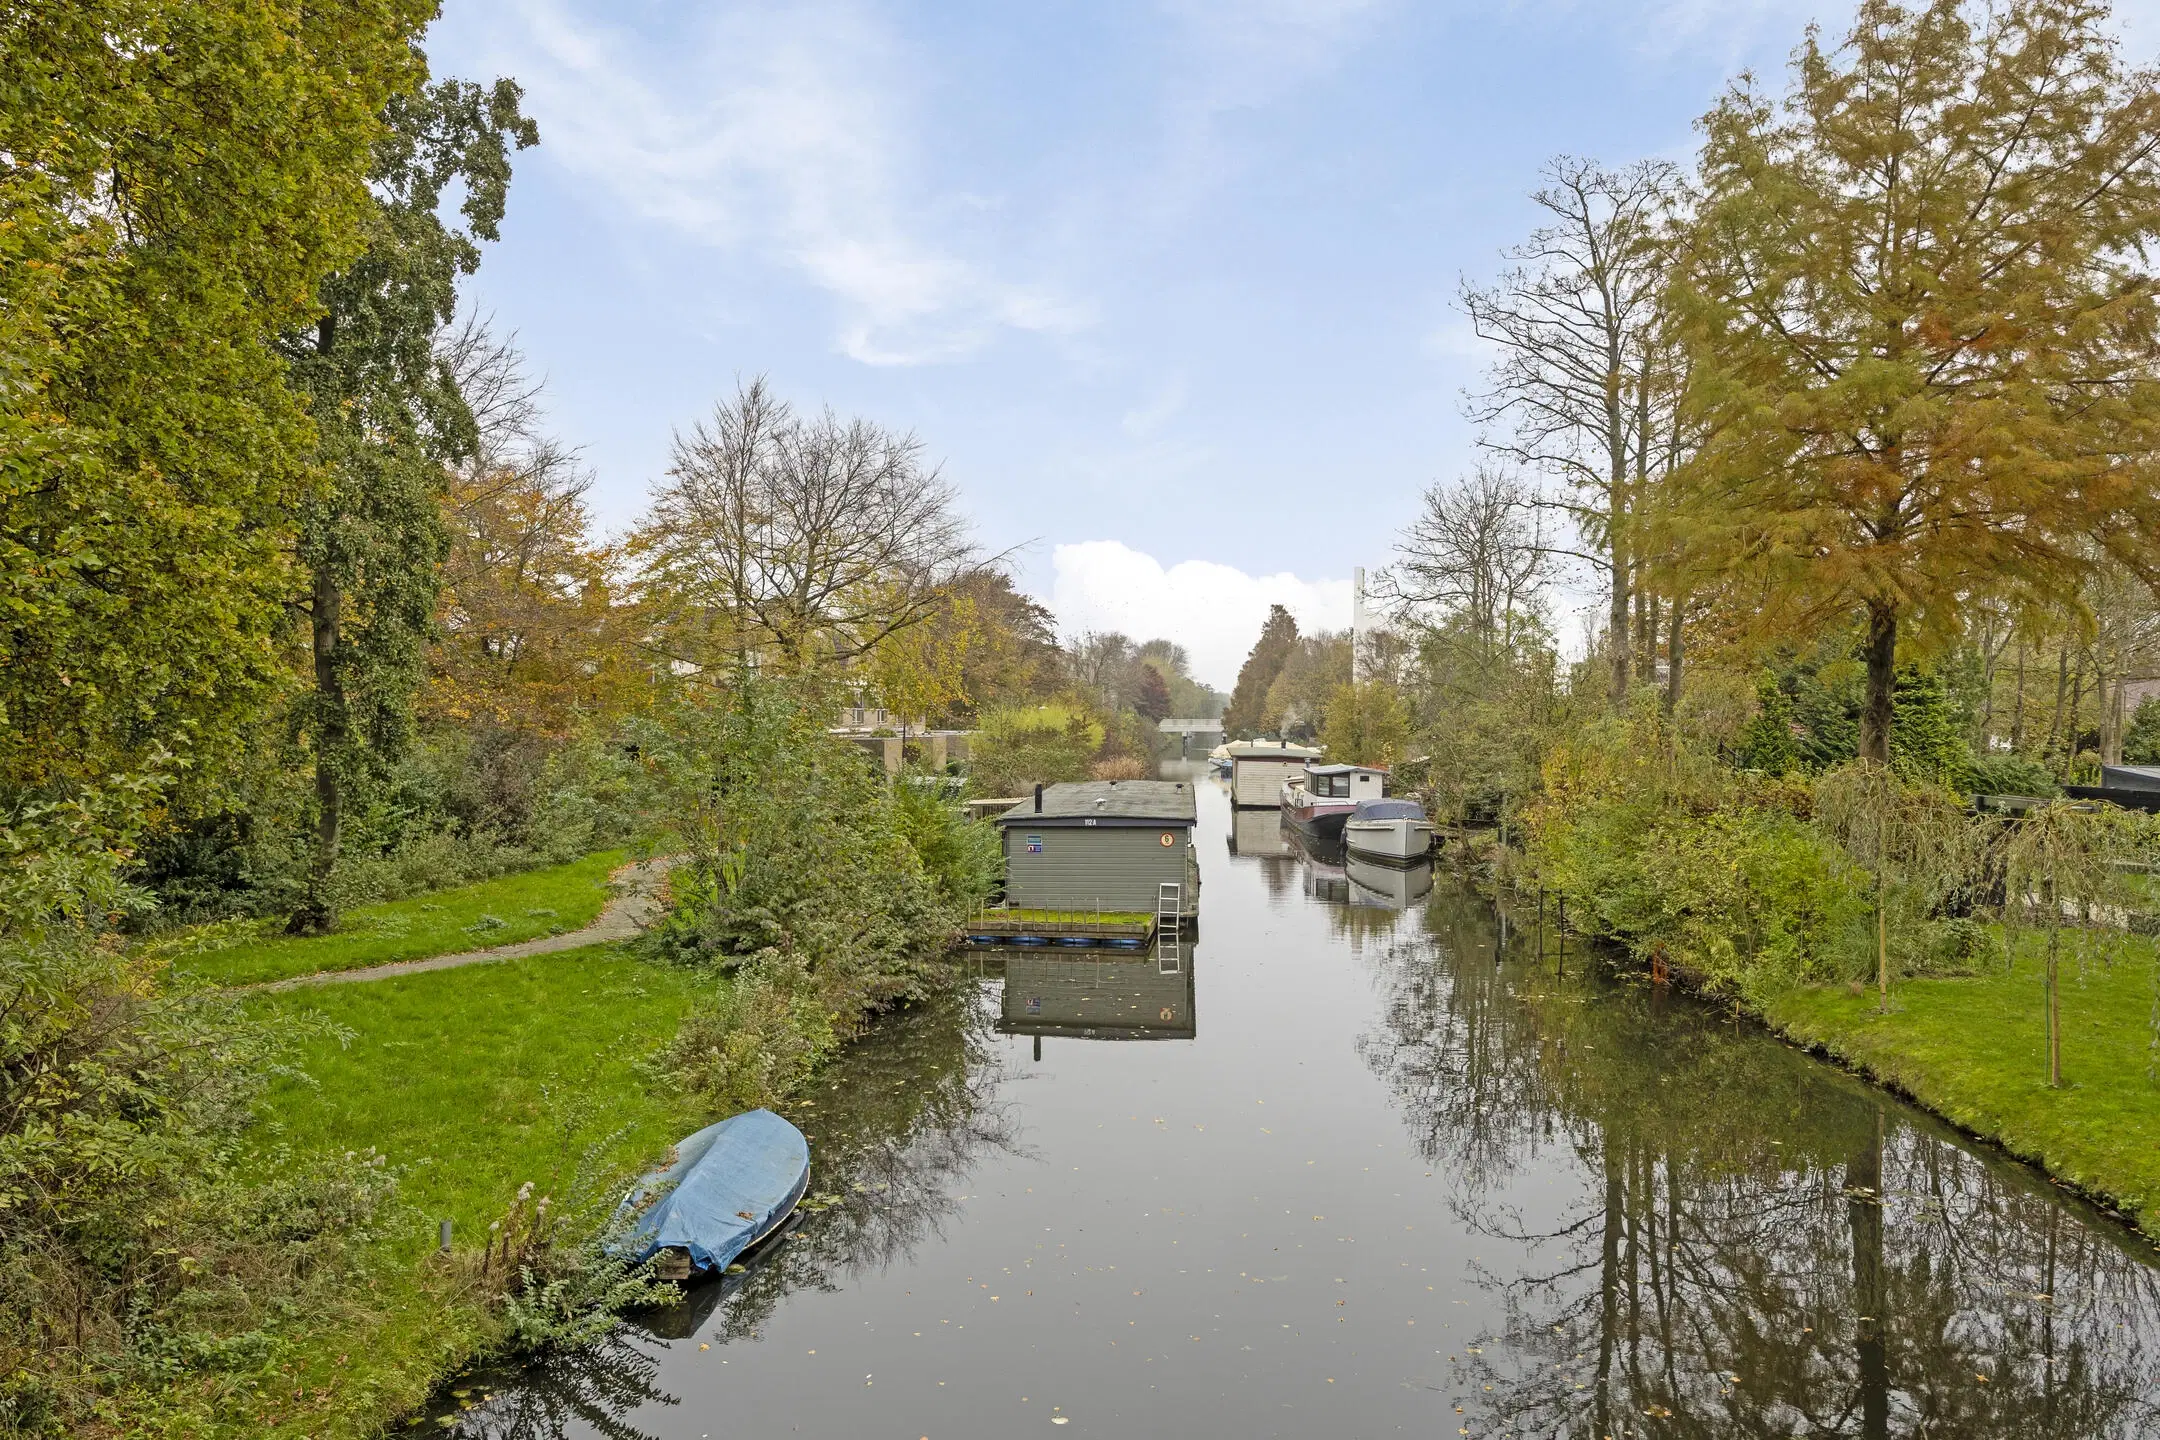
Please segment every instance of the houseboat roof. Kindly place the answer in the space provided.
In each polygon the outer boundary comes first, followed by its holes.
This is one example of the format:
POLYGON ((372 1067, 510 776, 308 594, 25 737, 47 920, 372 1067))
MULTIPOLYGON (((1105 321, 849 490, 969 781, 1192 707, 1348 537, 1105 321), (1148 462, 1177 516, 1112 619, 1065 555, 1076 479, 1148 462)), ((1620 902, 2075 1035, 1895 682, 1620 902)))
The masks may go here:
POLYGON ((1307 772, 1314 775, 1330 775, 1358 773, 1385 775, 1389 773, 1388 768, 1383 766, 1360 766, 1348 764, 1320 765, 1309 763, 1306 767, 1307 772))
POLYGON ((1048 785, 1043 789, 1039 811, 1032 795, 1000 816, 997 824, 1080 825, 1091 819, 1099 824, 1156 827, 1164 825, 1191 825, 1197 822, 1193 787, 1189 783, 1155 780, 1071 782, 1048 785))
POLYGON ((1324 752, 1321 748, 1301 746, 1285 742, 1246 740, 1232 742, 1222 747, 1232 759, 1303 760, 1321 757, 1324 752))

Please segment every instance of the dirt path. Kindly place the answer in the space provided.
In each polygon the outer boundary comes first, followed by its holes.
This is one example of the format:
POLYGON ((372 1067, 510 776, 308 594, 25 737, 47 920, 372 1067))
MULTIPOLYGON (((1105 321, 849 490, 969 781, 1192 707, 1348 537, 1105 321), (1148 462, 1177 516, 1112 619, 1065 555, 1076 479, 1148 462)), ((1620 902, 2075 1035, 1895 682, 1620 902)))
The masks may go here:
POLYGON ((578 930, 517 943, 426 958, 339 971, 324 971, 243 988, 266 991, 277 991, 311 986, 362 982, 398 976, 546 954, 628 939, 644 931, 663 909, 662 884, 676 857, 663 857, 621 866, 609 876, 616 893, 592 923, 578 930))

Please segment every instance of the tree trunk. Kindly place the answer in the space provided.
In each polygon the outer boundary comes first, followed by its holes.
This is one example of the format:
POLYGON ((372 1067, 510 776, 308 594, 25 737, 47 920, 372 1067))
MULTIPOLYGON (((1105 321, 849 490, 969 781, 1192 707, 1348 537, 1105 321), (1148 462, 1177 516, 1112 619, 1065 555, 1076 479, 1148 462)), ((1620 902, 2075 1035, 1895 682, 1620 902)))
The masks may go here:
POLYGON ((324 933, 334 925, 336 917, 331 888, 340 852, 343 798, 340 769, 347 750, 347 721, 338 658, 343 595, 327 562, 319 562, 313 570, 311 593, 311 642, 316 693, 312 729, 318 811, 314 852, 311 859, 307 893, 287 926, 292 934, 324 933))
POLYGON ((2074 775, 2080 748, 2080 718, 2085 687, 2086 655, 2082 647, 2077 655, 2070 686, 2065 724, 2062 779, 2066 782, 2074 775))
POLYGON ((1683 668, 1683 622, 1684 596, 1677 589, 1671 604, 1667 626, 1667 673, 1664 706, 1668 714, 1675 712, 1681 692, 1683 668))
POLYGON ((2059 1089, 2062 1085, 2061 1062, 2061 1036, 2059 990, 2059 955, 2060 905, 2052 880, 2048 886, 2049 926, 2046 960, 2046 1047, 2050 1087, 2059 1089))
POLYGON ((2069 668, 2067 645, 2058 645, 2058 682, 2054 709, 2051 718, 2048 747, 2052 751, 2061 743, 2063 731, 2064 713, 2069 687, 2069 668))
POLYGON ((2101 687, 2102 719, 2100 757, 2104 765, 2118 765, 2122 763, 2125 711, 2125 683, 2119 671, 2109 683, 2101 687))
POLYGON ((1631 637, 1630 612, 1632 561, 1626 530, 1629 507, 1629 445, 1622 388, 1623 358, 1618 334, 1609 337, 1605 401, 1609 462, 1607 544, 1611 581, 1608 642, 1611 648, 1611 701, 1616 706, 1624 704, 1630 683, 1631 637))
MULTIPOLYGON (((291 934, 323 933, 332 927, 336 919, 331 888, 340 852, 343 798, 340 769, 347 754, 348 713, 342 692, 339 649, 344 595, 327 555, 320 555, 312 568, 310 602, 312 660, 316 692, 310 726, 315 766, 314 780, 318 806, 314 852, 311 858, 306 895, 286 927, 291 934)), ((318 355, 326 357, 333 351, 336 337, 336 316, 327 314, 318 321, 316 344, 318 355)))
POLYGON ((1866 692, 1861 718, 1859 753, 1861 758, 1888 764, 1894 702, 1895 660, 1898 621, 1897 612, 1886 603, 1871 601, 1868 611, 1868 630, 1865 642, 1866 692))
POLYGON ((2026 661, 2027 642, 2021 634, 2018 641, 2015 703, 2011 734, 2011 748, 2013 753, 2022 753, 2024 744, 2026 661))
MULTIPOLYGON (((1887 946, 1886 883, 1879 869, 1876 878, 1876 915, 1877 923, 1879 1011, 1885 1013, 1889 1011, 1887 946)), ((1881 843, 1878 835, 1877 851, 1880 856, 1881 843)), ((1878 866, 1882 863, 1878 857, 1878 866)))

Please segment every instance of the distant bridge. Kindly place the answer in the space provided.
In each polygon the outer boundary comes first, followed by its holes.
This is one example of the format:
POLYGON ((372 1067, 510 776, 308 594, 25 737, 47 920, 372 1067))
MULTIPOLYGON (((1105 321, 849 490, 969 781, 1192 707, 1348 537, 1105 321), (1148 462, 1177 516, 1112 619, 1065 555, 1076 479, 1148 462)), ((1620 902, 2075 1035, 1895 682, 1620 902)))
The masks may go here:
POLYGON ((1193 719, 1165 718, 1157 722, 1162 733, 1184 735, 1214 733, 1222 733, 1224 728, 1221 718, 1199 718, 1193 719))

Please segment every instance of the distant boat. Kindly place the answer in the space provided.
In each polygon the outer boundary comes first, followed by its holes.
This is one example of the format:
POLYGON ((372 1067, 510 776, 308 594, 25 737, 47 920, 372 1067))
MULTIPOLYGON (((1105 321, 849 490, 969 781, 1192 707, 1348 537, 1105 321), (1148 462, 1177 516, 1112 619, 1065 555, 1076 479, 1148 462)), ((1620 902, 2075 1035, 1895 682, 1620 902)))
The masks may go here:
POLYGON ((615 1225, 625 1227, 609 1249, 635 1263, 656 1259, 655 1272, 663 1279, 684 1279, 694 1272, 717 1273, 779 1227, 802 1198, 809 1179, 808 1141, 796 1127, 775 1113, 760 1108, 723 1120, 678 1142, 668 1162, 646 1174, 629 1190, 615 1212, 615 1225))
POLYGON ((1421 859, 1429 855, 1436 830, 1416 801, 1401 799, 1379 799, 1358 803, 1343 823, 1343 837, 1346 848, 1356 855, 1398 862, 1421 859))
POLYGON ((1210 751, 1207 759, 1210 766, 1218 775, 1227 778, 1231 773, 1233 766, 1233 758, 1227 743, 1215 747, 1210 751))
POLYGON ((1361 802, 1383 798, 1386 770, 1374 767, 1310 764, 1281 787, 1279 804, 1284 818, 1301 831, 1327 841, 1340 841, 1346 820, 1361 802))

